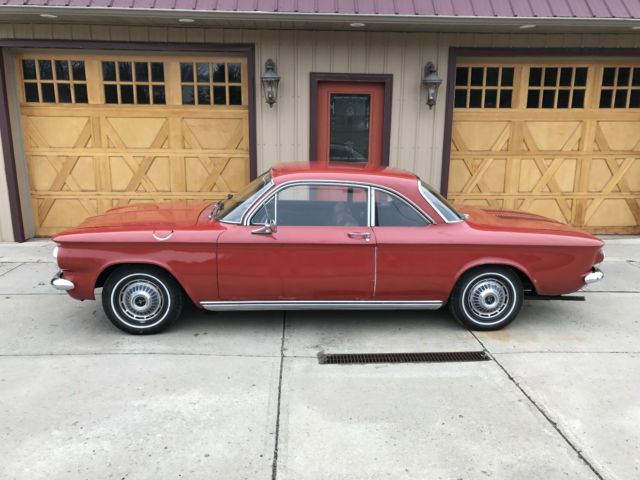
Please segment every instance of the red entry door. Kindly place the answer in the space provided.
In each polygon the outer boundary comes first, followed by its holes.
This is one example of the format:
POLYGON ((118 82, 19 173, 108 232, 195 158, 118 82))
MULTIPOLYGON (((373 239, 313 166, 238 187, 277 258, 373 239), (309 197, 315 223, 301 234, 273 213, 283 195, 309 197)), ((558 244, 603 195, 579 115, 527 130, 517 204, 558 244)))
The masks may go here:
POLYGON ((375 166, 381 165, 382 151, 384 100, 384 83, 322 82, 318 84, 318 128, 317 161, 322 163, 337 162, 359 163, 375 166))

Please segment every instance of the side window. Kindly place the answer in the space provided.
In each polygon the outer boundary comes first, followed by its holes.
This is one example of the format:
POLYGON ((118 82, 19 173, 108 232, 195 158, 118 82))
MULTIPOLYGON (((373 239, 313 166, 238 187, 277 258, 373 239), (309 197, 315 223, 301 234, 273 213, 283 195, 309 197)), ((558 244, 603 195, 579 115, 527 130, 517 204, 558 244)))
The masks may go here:
POLYGON ((277 194, 276 223, 280 226, 367 226, 367 218, 368 204, 366 188, 358 187, 323 185, 296 185, 281 191, 277 194))
POLYGON ((425 226, 429 223, 404 201, 395 196, 379 190, 375 190, 375 226, 385 227, 394 226, 410 227, 419 226, 425 226))
POLYGON ((269 221, 276 219, 275 210, 275 196, 262 206, 262 207, 256 211, 251 220, 251 225, 265 225, 269 221))

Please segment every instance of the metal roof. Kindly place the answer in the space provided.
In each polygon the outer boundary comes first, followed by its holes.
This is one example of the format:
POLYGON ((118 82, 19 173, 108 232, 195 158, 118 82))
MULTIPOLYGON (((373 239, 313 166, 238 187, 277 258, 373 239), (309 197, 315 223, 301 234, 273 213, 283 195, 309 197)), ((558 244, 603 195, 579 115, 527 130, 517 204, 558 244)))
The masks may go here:
POLYGON ((293 14, 298 15, 313 14, 354 16, 354 15, 387 17, 391 16, 469 18, 486 18, 597 19, 640 19, 640 0, 0 0, 0 6, 64 7, 77 8, 87 7, 117 9, 169 11, 185 11, 219 13, 258 14, 293 14))

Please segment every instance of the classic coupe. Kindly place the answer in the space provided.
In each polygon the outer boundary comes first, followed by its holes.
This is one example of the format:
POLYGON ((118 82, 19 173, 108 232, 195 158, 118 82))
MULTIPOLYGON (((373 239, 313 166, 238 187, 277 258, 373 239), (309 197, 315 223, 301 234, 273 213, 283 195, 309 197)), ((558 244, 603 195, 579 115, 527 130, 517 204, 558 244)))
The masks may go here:
POLYGON ((183 202, 118 206, 54 237, 56 258, 60 270, 51 282, 55 288, 67 291, 76 300, 94 299, 94 289, 102 287, 102 303, 107 316, 116 327, 133 334, 151 334, 163 330, 180 316, 185 299, 206 310, 366 309, 437 309, 446 304, 456 319, 470 329, 493 330, 507 326, 519 312, 525 295, 558 296, 576 291, 604 276, 597 266, 604 259, 602 240, 550 218, 522 212, 467 206, 456 209, 434 189, 409 172, 391 168, 370 168, 346 164, 322 166, 308 162, 277 165, 241 190, 216 204, 183 202))

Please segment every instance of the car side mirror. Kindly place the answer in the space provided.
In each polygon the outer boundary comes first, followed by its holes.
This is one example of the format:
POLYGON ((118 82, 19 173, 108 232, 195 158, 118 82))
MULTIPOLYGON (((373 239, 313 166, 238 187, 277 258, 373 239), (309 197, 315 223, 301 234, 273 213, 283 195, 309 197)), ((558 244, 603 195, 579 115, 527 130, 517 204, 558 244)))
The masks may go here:
POLYGON ((271 234, 277 232, 277 226, 274 220, 268 220, 263 227, 257 228, 259 229, 252 230, 252 234, 271 234))

